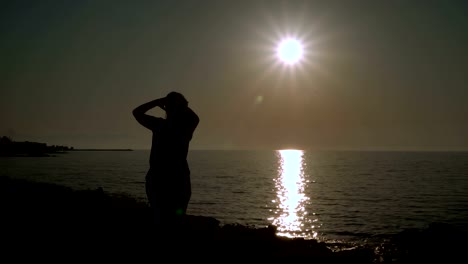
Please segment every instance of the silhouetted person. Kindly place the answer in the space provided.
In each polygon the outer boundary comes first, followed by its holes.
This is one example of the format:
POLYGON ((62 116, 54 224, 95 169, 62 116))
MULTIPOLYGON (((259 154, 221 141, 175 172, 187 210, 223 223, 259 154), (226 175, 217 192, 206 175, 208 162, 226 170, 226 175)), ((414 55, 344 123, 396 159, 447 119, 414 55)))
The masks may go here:
POLYGON ((150 206, 155 214, 157 223, 157 227, 164 231, 171 231, 172 228, 179 228, 186 214, 187 207, 191 196, 191 190, 190 171, 187 160, 187 156, 189 147, 189 143, 196 128, 199 122, 199 118, 192 109, 188 108, 188 102, 182 94, 175 92, 170 92, 166 97, 160 98, 141 105, 133 110, 133 115, 140 124, 152 131, 152 144, 150 156, 150 167, 146 177, 146 193, 150 206), (166 111, 166 118, 163 118, 147 115, 146 112, 155 107, 159 107, 166 111))

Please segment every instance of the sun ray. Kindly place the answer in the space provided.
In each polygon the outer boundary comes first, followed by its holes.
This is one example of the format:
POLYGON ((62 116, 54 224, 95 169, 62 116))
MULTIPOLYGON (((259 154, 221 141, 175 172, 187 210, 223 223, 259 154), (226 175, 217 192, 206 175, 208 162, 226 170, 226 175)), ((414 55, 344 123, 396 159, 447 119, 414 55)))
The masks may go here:
POLYGON ((263 21, 250 28, 258 41, 254 45, 256 57, 251 63, 251 72, 255 76, 249 86, 264 98, 264 102, 268 103, 272 99, 289 94, 296 97, 300 95, 306 96, 303 92, 312 92, 330 83, 334 83, 338 81, 332 70, 334 64, 339 58, 333 58, 337 55, 331 52, 330 41, 336 38, 336 32, 325 32, 327 19, 326 14, 317 14, 312 17, 307 11, 309 6, 305 5, 300 11, 296 11, 294 15, 286 9, 272 10, 265 7, 262 14, 263 21), (292 50, 279 51, 282 45, 292 47, 292 50))

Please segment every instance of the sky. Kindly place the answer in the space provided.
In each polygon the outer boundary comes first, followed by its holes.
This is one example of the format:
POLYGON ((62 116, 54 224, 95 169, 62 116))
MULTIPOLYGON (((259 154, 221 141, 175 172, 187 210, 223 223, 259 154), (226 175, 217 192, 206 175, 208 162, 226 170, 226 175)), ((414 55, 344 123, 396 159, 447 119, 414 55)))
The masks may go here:
MULTIPOLYGON (((4 1, 0 10, 0 136, 7 136, 16 141, 32 141, 83 148, 117 148, 150 149, 151 132, 138 124, 130 113, 137 106, 175 91, 185 94, 190 106, 201 118, 191 143, 191 149, 277 149, 292 148, 316 150, 468 150, 468 1, 277 1, 273 0, 263 1, 48 1, 4 1), (286 37, 295 37, 303 42, 305 58, 292 67, 281 64, 275 56, 277 42, 286 37)), ((153 108, 148 114, 164 117, 162 110, 153 108)))

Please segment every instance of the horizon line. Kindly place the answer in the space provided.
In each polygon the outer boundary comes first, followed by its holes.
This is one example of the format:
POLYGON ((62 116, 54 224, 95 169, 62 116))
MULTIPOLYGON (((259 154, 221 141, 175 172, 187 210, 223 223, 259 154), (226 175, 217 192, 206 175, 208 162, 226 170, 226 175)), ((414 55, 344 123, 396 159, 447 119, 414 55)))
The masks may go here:
MULTIPOLYGON (((188 151, 268 151, 291 150, 313 151, 320 152, 468 152, 468 149, 350 149, 331 149, 326 149, 294 148, 192 148, 188 151)), ((71 151, 135 151, 150 151, 150 148, 75 148, 71 151)))

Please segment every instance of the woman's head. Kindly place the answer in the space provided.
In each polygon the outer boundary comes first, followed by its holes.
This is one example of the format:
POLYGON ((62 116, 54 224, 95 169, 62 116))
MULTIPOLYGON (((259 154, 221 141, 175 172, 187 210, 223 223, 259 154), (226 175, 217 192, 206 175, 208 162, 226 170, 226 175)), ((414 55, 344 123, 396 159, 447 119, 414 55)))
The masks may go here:
POLYGON ((175 92, 174 91, 169 93, 166 97, 165 104, 165 109, 168 115, 172 113, 176 113, 187 108, 188 106, 188 102, 185 98, 181 93, 175 92))

